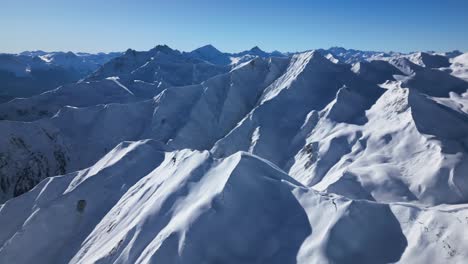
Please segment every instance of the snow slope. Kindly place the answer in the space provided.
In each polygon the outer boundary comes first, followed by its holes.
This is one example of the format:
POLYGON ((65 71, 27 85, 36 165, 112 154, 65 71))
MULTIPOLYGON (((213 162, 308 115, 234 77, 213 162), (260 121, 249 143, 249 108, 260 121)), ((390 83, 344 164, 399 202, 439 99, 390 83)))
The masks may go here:
MULTIPOLYGON (((65 106, 51 119, 46 118, 27 123, 7 121, 0 122, 0 150, 0 154, 4 163, 0 168, 3 184, 1 185, 2 201, 27 191, 44 178, 56 174, 60 174, 89 166, 110 149, 124 140, 134 140, 142 138, 152 138, 166 142, 171 145, 201 149, 208 149, 235 126, 253 106, 262 89, 276 78, 287 64, 287 59, 264 60, 258 59, 257 68, 247 64, 226 74, 217 76, 199 85, 166 89, 153 99, 134 103, 101 105, 103 99, 133 99, 126 91, 109 80, 96 87, 85 83, 81 85, 83 91, 76 91, 83 94, 87 89, 95 93, 101 91, 100 96, 83 97, 82 104, 100 103, 85 108, 65 106), (100 97, 104 94, 109 97, 100 97), (265 71, 269 67, 271 71, 265 71)), ((42 106, 49 110, 55 106, 51 103, 43 104, 39 101, 53 100, 58 97, 63 100, 68 97, 44 94, 38 99, 37 107, 42 106)), ((30 107, 32 100, 25 100, 30 107)), ((26 117, 36 117, 32 114, 26 117)))
POLYGON ((220 159, 215 159, 206 151, 181 150, 171 151, 161 143, 145 140, 134 142, 123 142, 89 168, 62 176, 47 179, 23 196, 13 199, 0 207, 0 222, 2 226, 0 262, 31 263, 264 263, 408 263, 444 262, 461 263, 466 257, 466 219, 467 209, 460 206, 443 206, 422 209, 408 204, 382 204, 361 200, 350 200, 339 196, 320 193, 300 184, 269 162, 242 152, 220 159))

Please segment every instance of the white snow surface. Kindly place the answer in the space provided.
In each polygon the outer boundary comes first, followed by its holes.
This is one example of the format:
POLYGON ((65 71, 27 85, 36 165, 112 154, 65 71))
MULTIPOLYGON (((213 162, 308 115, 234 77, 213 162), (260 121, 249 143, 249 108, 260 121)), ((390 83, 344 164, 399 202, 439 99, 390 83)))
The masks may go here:
POLYGON ((186 54, 161 45, 147 52, 128 51, 120 57, 109 62, 87 79, 36 96, 0 103, 0 203, 0 263, 465 263, 468 255, 468 83, 462 74, 467 64, 466 54, 451 58, 445 54, 423 53, 406 54, 366 52, 336 48, 285 55, 265 52, 257 47, 238 54, 223 53, 210 45, 186 54))
POLYGON ((452 59, 451 69, 452 71, 452 75, 468 81, 468 53, 464 53, 452 59))
POLYGON ((383 204, 364 200, 352 200, 331 194, 320 193, 302 185, 268 161, 241 151, 223 159, 215 159, 209 152, 188 150, 170 151, 161 143, 145 140, 134 142, 123 142, 89 168, 62 176, 47 179, 26 194, 11 200, 0 208, 0 222, 2 226, 0 258, 1 263, 246 263, 461 263, 466 259, 467 207, 455 205, 446 205, 430 208, 420 208, 404 203, 383 204), (77 210, 78 202, 87 201, 83 210, 77 210))

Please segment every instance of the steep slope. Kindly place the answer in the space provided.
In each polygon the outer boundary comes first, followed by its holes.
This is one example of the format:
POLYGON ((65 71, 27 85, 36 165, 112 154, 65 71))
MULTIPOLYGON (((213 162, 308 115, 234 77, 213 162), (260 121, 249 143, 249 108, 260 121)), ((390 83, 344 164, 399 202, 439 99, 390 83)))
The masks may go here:
POLYGON ((389 58, 388 62, 406 75, 410 75, 416 72, 424 70, 424 67, 417 64, 416 64, 409 59, 405 57, 401 56, 396 56, 398 57, 393 57, 389 58))
POLYGON ((0 201, 19 195, 29 190, 44 178, 84 168, 95 162, 105 153, 123 140, 136 140, 142 138, 142 134, 151 122, 151 117, 154 109, 153 100, 129 105, 119 104, 102 105, 85 108, 66 107, 61 109, 59 113, 50 119, 43 119, 33 122, 20 122, 4 121, 0 122, 0 131, 1 135, 0 144, 0 201))
POLYGON ((202 84, 203 90, 202 96, 192 108, 187 122, 173 135, 168 144, 180 148, 210 149, 217 140, 223 137, 241 121, 252 109, 257 104, 259 99, 265 88, 283 74, 289 62, 289 59, 275 58, 265 59, 257 58, 235 69, 228 74, 218 76, 213 78, 202 84))
POLYGON ((170 152, 164 146, 153 141, 123 142, 88 169, 45 180, 30 192, 8 202, 0 207, 0 244, 0 261, 20 263, 140 263, 353 263, 424 263, 428 261, 460 263, 466 256, 465 223, 462 217, 467 213, 466 207, 444 206, 423 209, 405 204, 382 204, 365 201, 353 201, 338 196, 322 194, 303 186, 265 160, 243 153, 237 153, 223 159, 215 159, 207 152, 185 150, 170 152))
POLYGON ((374 200, 385 202, 392 201, 417 201, 427 204, 452 203, 465 203, 468 199, 468 185, 463 175, 467 168, 467 156, 466 141, 468 137, 468 122, 467 116, 436 102, 433 98, 421 94, 415 89, 402 88, 397 85, 386 92, 366 114, 369 121, 363 126, 357 126, 346 124, 337 124, 327 119, 319 120, 308 136, 305 147, 296 155, 290 174, 297 179, 320 190, 327 189, 331 192, 338 193, 352 198, 374 200), (431 164, 426 163, 430 160, 431 164))
POLYGON ((354 105, 353 109, 346 118, 339 120, 345 122, 359 122, 364 110, 372 105, 373 100, 376 100, 383 90, 361 80, 345 65, 334 64, 316 52, 308 52, 294 55, 286 71, 268 87, 264 91, 257 106, 243 119, 241 123, 224 138, 217 142, 213 151, 222 157, 240 150, 248 151, 265 158, 282 167, 290 156, 297 148, 301 148, 303 126, 308 120, 317 118, 316 114, 334 100, 339 90, 344 89, 354 94, 358 97, 367 96, 358 104, 354 105))
MULTIPOLYGON (((19 122, 1 121, 0 153, 3 163, 0 167, 1 180, 3 181, 0 202, 29 190, 43 178, 57 174, 61 174, 88 166, 94 162, 103 154, 123 140, 136 140, 142 138, 153 138, 181 148, 208 149, 231 129, 251 110, 263 88, 269 84, 279 76, 287 64, 288 59, 265 60, 259 59, 255 68, 249 63, 226 74, 215 77, 199 85, 167 89, 152 100, 123 104, 96 105, 84 108, 65 106, 51 119, 47 118, 28 123, 19 122), (31 157, 38 157, 31 161, 31 157)), ((117 100, 121 95, 121 100, 135 99, 126 90, 115 84, 113 80, 107 80, 108 87, 101 84, 95 87, 82 82, 83 91, 76 91, 81 94, 88 89, 94 93, 100 91, 112 97, 87 96, 83 97, 82 103, 104 103, 104 100, 117 100)), ((46 104, 38 103, 37 107, 46 107, 50 110, 58 98, 67 99, 56 94, 50 97, 53 102, 46 104)), ((45 93, 39 100, 48 100, 45 93)))

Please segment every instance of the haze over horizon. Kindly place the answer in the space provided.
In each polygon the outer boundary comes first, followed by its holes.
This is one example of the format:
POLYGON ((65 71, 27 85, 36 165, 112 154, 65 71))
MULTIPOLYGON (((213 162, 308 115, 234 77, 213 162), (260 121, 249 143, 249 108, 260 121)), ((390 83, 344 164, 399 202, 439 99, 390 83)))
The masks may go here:
POLYGON ((211 44, 220 50, 226 52, 236 52, 258 46, 267 51, 277 50, 287 52, 339 46, 351 49, 407 52, 421 50, 447 51, 456 50, 468 51, 468 35, 465 30, 468 23, 468 1, 452 0, 448 5, 445 1, 435 0, 410 2, 399 0, 388 3, 368 0, 360 1, 324 0, 314 1, 294 0, 287 3, 271 3, 265 0, 255 1, 240 0, 235 3, 220 3, 212 0, 192 1, 188 3, 180 0, 170 2, 143 0, 137 2, 125 0, 113 3, 85 0, 77 2, 73 1, 46 0, 41 2, 26 0, 5 0, 0 11, 0 29, 3 34, 0 52, 13 53, 29 50, 90 52, 100 52, 121 51, 131 48, 138 50, 147 50, 158 44, 166 44, 173 48, 185 51, 189 51, 207 44, 211 44))

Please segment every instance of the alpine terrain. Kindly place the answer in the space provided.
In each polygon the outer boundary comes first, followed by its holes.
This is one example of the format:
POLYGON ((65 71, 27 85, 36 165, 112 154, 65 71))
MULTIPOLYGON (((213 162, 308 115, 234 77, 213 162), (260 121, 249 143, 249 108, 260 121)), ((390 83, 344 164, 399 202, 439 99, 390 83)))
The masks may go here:
POLYGON ((257 47, 239 53, 224 53, 209 44, 189 52, 178 51, 166 45, 159 45, 147 51, 128 50, 124 52, 94 54, 32 51, 19 54, 0 54, 0 263, 96 263, 103 264, 144 263, 191 264, 240 263, 299 264, 346 263, 374 264, 385 263, 468 263, 468 52, 386 52, 364 51, 336 47, 298 52, 266 52, 257 47))

